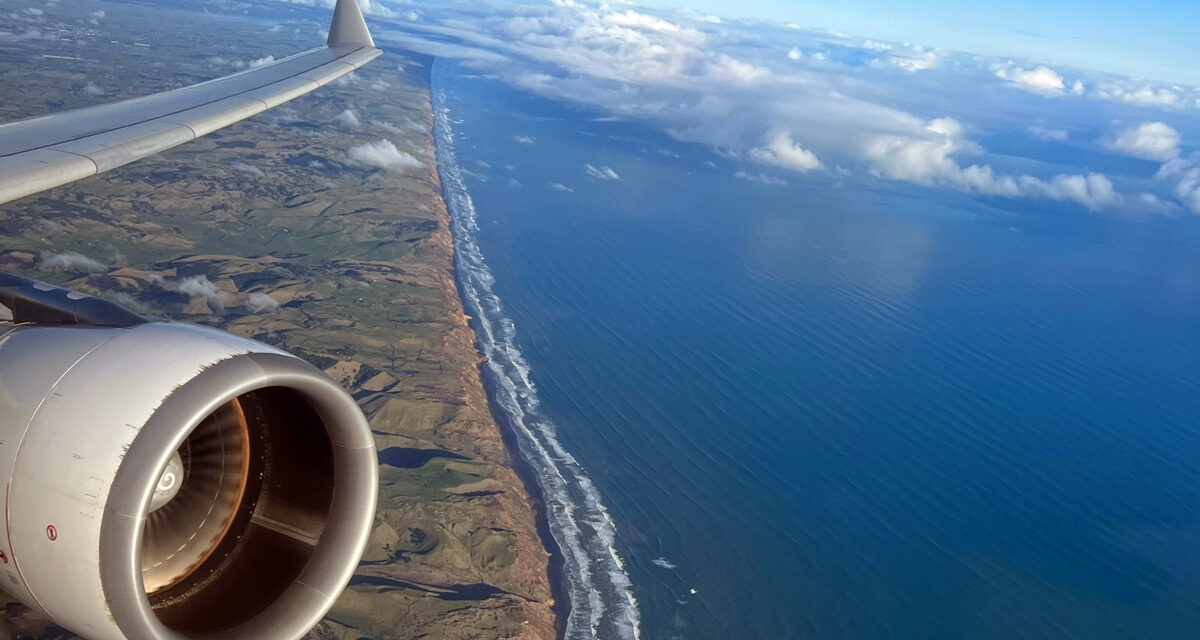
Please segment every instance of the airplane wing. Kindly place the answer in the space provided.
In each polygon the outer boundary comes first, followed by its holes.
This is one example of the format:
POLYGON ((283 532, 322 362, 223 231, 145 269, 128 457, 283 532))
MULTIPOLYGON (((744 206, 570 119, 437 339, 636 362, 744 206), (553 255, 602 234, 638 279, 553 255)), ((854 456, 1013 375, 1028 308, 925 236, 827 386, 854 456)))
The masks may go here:
POLYGON ((74 110, 0 125, 0 204, 95 175, 190 141, 308 93, 380 56, 355 0, 338 0, 326 47, 300 53, 257 68, 199 84, 149 96, 74 110))
MULTIPOLYGON (((79 636, 97 640, 298 640, 316 626, 351 579, 373 530, 378 482, 374 436, 354 398, 313 365, 268 345, 210 328, 146 318, 98 298, 8 274, 0 274, 0 443, 4 533, 0 535, 0 589, 79 636)), ((188 141, 309 92, 379 56, 355 0, 338 0, 327 46, 238 74, 157 95, 0 125, 0 203, 102 172, 188 141)))

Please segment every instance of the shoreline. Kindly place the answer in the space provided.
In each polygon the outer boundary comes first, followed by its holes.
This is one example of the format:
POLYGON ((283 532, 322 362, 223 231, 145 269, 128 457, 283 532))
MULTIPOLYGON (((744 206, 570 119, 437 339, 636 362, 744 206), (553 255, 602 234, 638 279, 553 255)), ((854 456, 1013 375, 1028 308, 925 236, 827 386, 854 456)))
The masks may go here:
MULTIPOLYGON (((502 426, 501 435, 513 455, 509 467, 523 477, 530 500, 538 502, 537 531, 556 571, 551 577, 558 631, 566 640, 593 640, 597 637, 631 640, 640 639, 640 612, 628 572, 617 548, 616 526, 596 486, 580 463, 559 440, 555 423, 543 408, 527 362, 516 338, 518 331, 492 287, 495 278, 480 247, 478 214, 457 156, 455 116, 457 89, 452 71, 431 70, 431 98, 433 102, 436 165, 444 203, 451 221, 456 284, 469 319, 475 350, 483 356, 476 365, 487 389, 487 400, 494 422, 502 426)), ((454 63, 437 59, 439 69, 454 63)))
POLYGON ((565 584, 565 560, 561 549, 551 533, 544 493, 538 484, 532 466, 519 451, 517 436, 507 418, 493 400, 495 382, 484 366, 482 359, 477 369, 489 400, 489 409, 499 428, 503 440, 513 457, 510 466, 518 475, 525 487, 535 512, 538 535, 549 556, 549 583, 554 602, 550 609, 554 616, 555 638, 561 640, 565 635, 567 619, 571 609, 571 598, 565 584))
POLYGON ((458 246, 453 229, 453 215, 449 208, 441 173, 442 167, 437 161, 437 137, 435 133, 433 89, 433 58, 405 50, 405 55, 422 63, 421 71, 413 74, 421 78, 428 102, 427 106, 431 117, 425 130, 429 140, 429 154, 434 160, 430 176, 436 190, 434 208, 442 228, 435 232, 433 240, 442 235, 446 242, 437 244, 448 247, 450 261, 444 293, 456 303, 454 324, 465 328, 469 334, 473 366, 470 370, 474 381, 482 390, 490 425, 500 437, 506 459, 500 463, 514 473, 525 493, 520 497, 533 517, 539 545, 548 556, 547 571, 544 577, 552 600, 548 607, 551 615, 555 640, 562 638, 571 602, 563 585, 562 554, 549 529, 544 497, 528 462, 521 454, 519 446, 503 413, 494 401, 493 381, 485 371, 486 359, 481 350, 476 320, 467 314, 467 303, 462 294, 462 283, 457 262, 458 246))
MULTIPOLYGON (((496 381, 487 368, 480 341, 478 320, 466 314, 468 302, 464 297, 460 270, 457 263, 458 245, 453 229, 452 214, 447 204, 447 196, 441 174, 442 166, 437 160, 438 140, 431 121, 429 131, 432 142, 432 154, 435 159, 433 172, 437 185, 446 231, 450 235, 452 294, 462 307, 462 318, 471 332, 477 361, 475 373, 485 392, 488 412, 501 437, 509 457, 507 464, 516 474, 524 487, 533 514, 539 539, 549 558, 547 579, 553 600, 550 610, 554 618, 555 639, 564 638, 571 601, 564 574, 565 562, 561 548, 550 529, 547 504, 545 496, 530 462, 522 455, 516 433, 507 415, 495 400, 496 381)), ((422 77, 428 90, 431 114, 434 108, 432 79, 434 58, 427 59, 422 77)))

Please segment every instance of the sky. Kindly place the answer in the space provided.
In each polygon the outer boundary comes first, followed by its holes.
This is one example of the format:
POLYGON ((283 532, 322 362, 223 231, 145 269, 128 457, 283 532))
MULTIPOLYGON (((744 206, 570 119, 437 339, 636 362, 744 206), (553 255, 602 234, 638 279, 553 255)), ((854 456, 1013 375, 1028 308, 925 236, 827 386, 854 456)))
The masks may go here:
MULTIPOLYGON (((1099 214, 1127 217, 1200 215, 1200 89, 1195 84, 1159 81, 1098 63, 1075 67, 1047 56, 988 53, 985 41, 965 51, 926 45, 915 34, 952 31, 925 24, 920 12, 937 13, 941 23, 1003 21, 1048 29, 1116 29, 1120 9, 1088 12, 1082 4, 1060 3, 1043 11, 1039 21, 1021 17, 1038 11, 1031 2, 968 12, 952 3, 919 2, 908 17, 923 26, 888 25, 900 34, 893 38, 868 34, 870 21, 858 21, 853 29, 830 31, 780 15, 770 20, 731 17, 731 7, 712 7, 699 0, 679 10, 615 0, 373 0, 364 7, 377 40, 385 49, 392 47, 455 59, 468 70, 538 95, 582 107, 594 117, 625 119, 655 126, 680 142, 694 143, 697 157, 737 162, 732 175, 770 188, 822 184, 828 188, 875 188, 898 183, 963 193, 995 202, 1049 201, 1099 214), (1055 26, 1069 14, 1079 14, 1073 24, 1055 26)), ((873 0, 839 0, 839 18, 854 22, 855 12, 871 13, 873 0)), ((1158 57, 1107 44, 1131 64, 1151 65, 1158 57)), ((753 14, 782 6, 777 0, 744 0, 739 11, 753 14)), ((1145 10, 1137 20, 1170 22, 1145 10)), ((1179 21, 1190 9, 1171 4, 1179 21)), ((317 5, 326 0, 273 0, 317 5)), ((592 180, 612 180, 595 172, 585 173, 592 180)), ((956 37, 971 38, 966 27, 956 37)), ((1142 37, 1141 27, 1126 28, 1142 37)))
POLYGON ((677 0, 647 0, 647 6, 691 9, 716 15, 741 18, 764 18, 869 37, 897 40, 967 52, 1037 59, 1044 62, 1106 71, 1171 82, 1200 84, 1200 49, 1195 30, 1200 21, 1200 3, 1193 0, 1157 0, 1147 3, 1124 0, 1006 0, 1002 2, 962 2, 950 0, 916 0, 900 3, 889 0, 737 0, 690 0, 685 4, 677 0))

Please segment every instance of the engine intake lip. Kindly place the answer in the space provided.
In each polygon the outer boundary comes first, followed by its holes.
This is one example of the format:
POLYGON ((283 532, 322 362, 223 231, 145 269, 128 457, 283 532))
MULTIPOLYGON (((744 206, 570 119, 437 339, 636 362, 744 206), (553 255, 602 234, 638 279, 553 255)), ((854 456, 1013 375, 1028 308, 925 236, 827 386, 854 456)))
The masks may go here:
MULTIPOLYGON (((208 640, 260 639, 279 640, 298 638, 315 626, 336 600, 357 566, 373 525, 377 488, 377 458, 370 429, 353 399, 323 374, 298 358, 276 353, 252 353, 235 356, 211 366, 174 391, 151 416, 130 446, 114 479, 100 527, 100 577, 112 616, 124 635, 131 640, 188 640, 201 636, 208 640), (221 406, 247 393, 275 387, 291 390, 305 397, 323 424, 332 449, 333 488, 326 524, 299 575, 275 600, 247 620, 225 629, 209 629, 194 633, 170 627, 156 614, 143 583, 142 560, 144 524, 159 474, 193 429, 221 406)), ((231 601, 240 594, 230 593, 231 601)))

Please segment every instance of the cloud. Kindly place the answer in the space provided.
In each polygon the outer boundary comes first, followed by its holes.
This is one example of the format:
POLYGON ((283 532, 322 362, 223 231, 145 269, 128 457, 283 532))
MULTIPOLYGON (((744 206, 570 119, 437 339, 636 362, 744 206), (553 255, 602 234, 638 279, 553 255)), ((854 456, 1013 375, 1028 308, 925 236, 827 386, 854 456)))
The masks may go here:
POLYGON ((103 10, 98 10, 88 14, 97 19, 104 19, 106 16, 106 12, 103 10))
POLYGON ((204 275, 187 277, 178 284, 178 291, 187 295, 193 299, 203 299, 220 307, 224 307, 233 300, 233 296, 229 293, 222 290, 204 275))
POLYGON ((923 71, 936 68, 942 64, 946 57, 945 53, 939 50, 919 47, 909 47, 908 49, 892 52, 887 59, 891 65, 909 72, 923 71))
POLYGON ((1069 134, 1067 130, 1063 129, 1048 128, 1038 125, 1026 126, 1026 132, 1033 137, 1044 141, 1065 142, 1069 141, 1069 134))
POLYGON ((585 173, 590 177, 599 180, 604 180, 609 181, 622 179, 614 170, 607 166, 596 167, 590 164, 585 164, 585 173))
MULTIPOLYGON (((386 6, 378 0, 358 0, 359 7, 365 15, 372 15, 387 18, 400 17, 400 13, 386 6)), ((274 0, 272 1, 329 9, 333 9, 337 0, 274 0)), ((407 0, 396 0, 399 2, 407 2, 407 0)))
POLYGON ((513 137, 513 140, 518 143, 524 145, 533 145, 536 143, 536 139, 530 136, 519 135, 513 137))
POLYGON ((821 168, 822 164, 814 153, 804 148, 793 140, 791 134, 785 131, 778 131, 773 133, 765 146, 753 148, 750 152, 750 157, 759 162, 778 166, 802 172, 809 171, 821 168))
POLYGON ((1008 61, 1008 63, 998 63, 992 66, 992 71, 995 76, 1009 81, 1017 88, 1034 93, 1051 96, 1064 94, 1065 84, 1063 77, 1055 71, 1045 66, 1039 66, 1033 69, 1024 69, 1008 61))
POLYGON ((963 168, 953 156, 981 152, 978 147, 965 139, 962 125, 950 118, 940 118, 929 121, 924 128, 927 134, 918 138, 895 135, 881 135, 868 140, 864 153, 879 173, 886 177, 931 186, 941 186, 984 195, 1006 197, 1036 197, 1076 202, 1094 211, 1120 204, 1123 200, 1107 177, 1101 174, 1073 175, 1062 174, 1046 179, 1025 175, 1014 176, 997 173, 988 165, 973 164, 963 168))
POLYGON ((81 272, 98 273, 107 271, 108 267, 102 263, 77 252, 66 252, 62 253, 42 252, 41 256, 41 268, 49 270, 57 270, 73 272, 81 272))
MULTIPOLYGON (((611 117, 657 125, 679 142, 701 144, 722 157, 742 159, 798 172, 840 166, 850 172, 994 197, 1054 199, 1102 210, 1125 202, 1108 176, 1083 169, 1051 171, 1042 158, 1005 154, 1004 158, 963 160, 988 154, 967 132, 1022 133, 1068 144, 1068 128, 1085 125, 1064 111, 1085 108, 1086 99, 1058 103, 1063 113, 1047 112, 1044 101, 1008 96, 1004 109, 980 109, 973 86, 993 75, 1016 88, 1042 96, 1092 95, 1104 81, 1067 80, 1050 67, 975 57, 905 44, 866 42, 826 33, 789 32, 744 22, 700 23, 685 13, 563 1, 547 5, 516 4, 497 11, 430 7, 421 26, 380 36, 422 53, 459 59, 465 68, 525 91, 603 111, 611 117), (973 127, 965 127, 945 113, 970 114, 973 127)), ((598 165, 584 170, 591 179, 610 179, 598 165)))
POLYGON ((777 187, 787 187, 789 183, 785 180, 760 173, 756 174, 752 174, 739 170, 733 174, 736 178, 747 181, 777 187))
POLYGON ((382 169, 392 171, 402 171, 407 169, 424 167, 424 163, 405 151, 400 151, 391 140, 381 139, 381 140, 352 147, 347 151, 347 157, 352 164, 365 167, 382 169))
POLYGON ((259 314, 271 314, 277 312, 280 308, 279 304, 273 297, 264 293, 257 292, 251 293, 244 306, 252 313, 259 314))
POLYGON ((1128 79, 1108 80, 1096 86, 1092 94, 1096 98, 1146 107, 1174 109, 1198 106, 1194 101, 1189 104, 1188 94, 1196 96, 1196 89, 1189 91, 1179 86, 1161 86, 1147 82, 1128 79))
POLYGON ((1173 183, 1173 190, 1174 194, 1184 206, 1194 213, 1200 215, 1200 153, 1194 153, 1188 158, 1176 158, 1169 160, 1162 165, 1156 175, 1157 180, 1173 183))
POLYGON ((1165 162, 1179 156, 1180 133, 1163 122, 1146 122, 1134 127, 1115 132, 1102 139, 1101 144, 1107 149, 1138 158, 1165 162))
POLYGON ((31 16, 40 17, 44 15, 44 11, 42 9, 31 7, 25 9, 25 12, 31 16))
POLYGON ((353 127, 357 127, 361 125, 361 121, 356 113, 353 110, 345 109, 335 118, 340 122, 353 127))
MULTIPOLYGON (((236 69, 251 69, 261 67, 275 62, 276 60, 273 55, 269 55, 249 61, 234 61, 230 64, 236 69)), ((219 57, 215 58, 211 58, 208 60, 220 59, 219 57)))
POLYGON ((561 183, 555 182, 550 185, 550 188, 555 191, 563 192, 568 193, 573 193, 574 189, 565 185, 561 183))
POLYGON ((253 165, 241 162, 233 162, 230 166, 231 169, 236 172, 246 174, 258 178, 264 178, 265 174, 261 169, 253 165))
POLYGON ((106 92, 93 82, 92 81, 88 81, 83 88, 84 92, 90 95, 97 96, 104 95, 106 92))
POLYGON ((19 42, 24 41, 37 40, 52 41, 57 39, 54 35, 40 31, 41 30, 31 28, 19 33, 8 33, 0 32, 0 41, 19 42))

